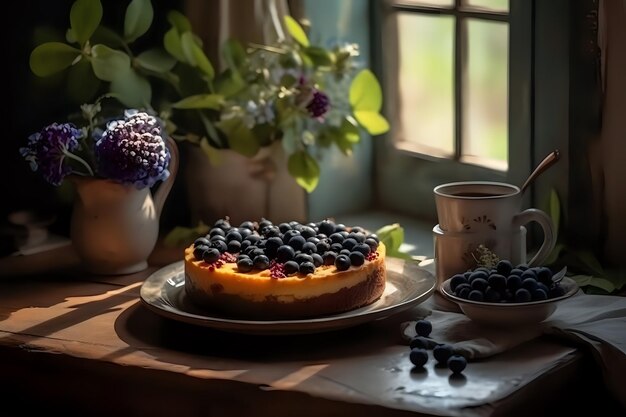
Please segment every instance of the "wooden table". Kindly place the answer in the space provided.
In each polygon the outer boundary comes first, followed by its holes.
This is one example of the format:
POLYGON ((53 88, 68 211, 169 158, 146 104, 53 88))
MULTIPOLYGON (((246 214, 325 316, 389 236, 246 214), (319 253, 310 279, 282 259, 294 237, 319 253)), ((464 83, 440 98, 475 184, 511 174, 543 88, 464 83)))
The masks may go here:
MULTIPOLYGON (((415 311, 408 311, 389 318, 345 330, 320 334, 293 336, 256 336, 226 333, 164 319, 143 307, 139 300, 139 290, 145 278, 157 268, 153 267, 141 273, 118 277, 87 276, 74 271, 0 277, 0 375, 3 387, 0 391, 0 415, 30 415, 36 412, 60 411, 65 415, 213 416, 372 415, 380 416, 443 415, 452 416, 549 415, 555 412, 590 410, 605 394, 591 359, 575 348, 550 339, 539 339, 489 359, 470 363, 461 377, 451 377, 448 370, 434 367, 432 359, 423 371, 414 372, 408 358, 409 350, 400 334, 400 323, 415 317, 415 311), (592 404, 583 400, 591 396, 597 396, 592 404)), ((425 304, 437 307, 436 296, 425 304)))

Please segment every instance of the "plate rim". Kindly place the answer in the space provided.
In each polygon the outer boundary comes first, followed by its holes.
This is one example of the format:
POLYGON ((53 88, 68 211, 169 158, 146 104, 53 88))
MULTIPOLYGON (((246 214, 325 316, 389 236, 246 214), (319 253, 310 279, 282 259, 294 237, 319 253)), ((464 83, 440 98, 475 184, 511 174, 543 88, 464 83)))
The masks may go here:
POLYGON ((504 303, 482 302, 471 300, 461 298, 452 294, 450 287, 451 278, 449 278, 442 283, 440 287, 442 292, 446 298, 458 304, 469 305, 478 307, 501 308, 506 309, 525 308, 549 304, 566 299, 576 294, 580 289, 576 282, 572 279, 568 277, 563 277, 563 281, 567 283, 571 287, 564 295, 550 299, 517 303, 504 303))
MULTIPOLYGON (((432 273, 416 264, 408 266, 420 271, 424 278, 430 280, 427 289, 407 299, 377 309, 361 310, 370 307, 371 304, 351 311, 325 316, 305 319, 279 320, 256 320, 221 317, 217 315, 202 315, 186 311, 178 306, 165 307, 146 299, 145 289, 147 285, 159 280, 157 289, 162 289, 168 278, 166 272, 169 268, 179 274, 184 267, 184 261, 180 260, 164 266, 155 271, 144 280, 140 289, 140 297, 141 303, 156 314, 178 321, 213 328, 220 330, 262 334, 311 333, 350 327, 391 316, 412 307, 429 298, 435 291, 437 286, 436 279, 432 273)), ((399 266, 408 262, 400 259, 386 258, 387 266, 396 262, 399 266)), ((409 272, 399 272, 395 274, 405 275, 409 272)))

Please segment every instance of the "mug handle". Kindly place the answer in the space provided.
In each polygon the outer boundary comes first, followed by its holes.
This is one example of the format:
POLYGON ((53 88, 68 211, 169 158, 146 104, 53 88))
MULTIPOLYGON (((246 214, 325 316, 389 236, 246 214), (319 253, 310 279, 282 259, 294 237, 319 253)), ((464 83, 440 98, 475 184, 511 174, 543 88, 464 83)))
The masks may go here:
POLYGON ((543 242, 539 250, 535 255, 528 263, 529 266, 541 264, 545 260, 555 247, 555 239, 553 223, 546 213, 538 209, 533 208, 529 208, 516 215, 513 220, 514 226, 518 228, 531 222, 537 222, 542 228, 544 237, 543 242))

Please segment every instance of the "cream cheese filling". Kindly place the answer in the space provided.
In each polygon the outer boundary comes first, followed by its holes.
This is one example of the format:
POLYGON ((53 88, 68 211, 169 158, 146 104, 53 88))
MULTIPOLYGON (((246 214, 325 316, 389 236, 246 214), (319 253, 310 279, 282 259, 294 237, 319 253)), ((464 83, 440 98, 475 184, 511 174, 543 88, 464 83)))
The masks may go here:
POLYGON ((380 244, 377 250, 378 258, 360 267, 352 267, 345 271, 338 272, 334 266, 321 266, 316 269, 315 274, 304 277, 294 276, 279 279, 271 278, 269 270, 260 271, 255 273, 239 273, 235 263, 225 264, 211 272, 206 263, 194 259, 192 246, 185 251, 185 267, 186 279, 192 280, 192 285, 197 289, 209 295, 213 294, 213 290, 217 288, 220 294, 234 295, 252 301, 260 302, 265 300, 269 297, 284 302, 291 302, 338 292, 344 288, 350 288, 361 283, 378 268, 384 267, 384 260, 385 250, 384 245, 380 244))

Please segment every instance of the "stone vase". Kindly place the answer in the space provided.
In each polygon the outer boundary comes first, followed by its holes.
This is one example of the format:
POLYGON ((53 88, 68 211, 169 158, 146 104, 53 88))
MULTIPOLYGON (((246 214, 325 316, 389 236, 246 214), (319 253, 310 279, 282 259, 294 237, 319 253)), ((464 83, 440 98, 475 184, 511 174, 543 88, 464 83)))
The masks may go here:
POLYGON ((305 221, 307 217, 307 200, 306 193, 287 172, 287 158, 280 143, 278 142, 271 146, 261 148, 254 157, 248 158, 230 150, 220 150, 219 162, 212 164, 201 150, 196 148, 190 149, 185 174, 189 198, 189 206, 193 223, 201 221, 210 226, 216 220, 228 216, 232 224, 237 225, 246 220, 258 220, 266 218, 276 223, 293 220, 305 221))

